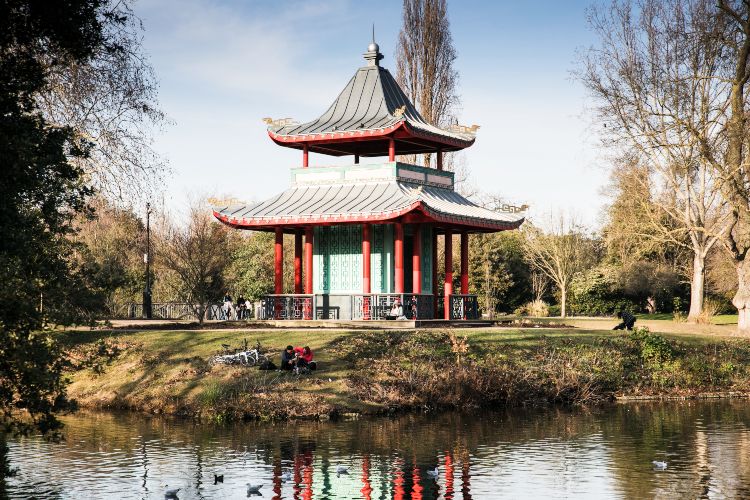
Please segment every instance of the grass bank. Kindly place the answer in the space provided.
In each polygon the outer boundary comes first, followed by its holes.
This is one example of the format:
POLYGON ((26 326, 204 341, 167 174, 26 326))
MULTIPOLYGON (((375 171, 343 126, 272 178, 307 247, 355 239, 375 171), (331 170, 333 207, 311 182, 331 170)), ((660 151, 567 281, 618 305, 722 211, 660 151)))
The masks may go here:
POLYGON ((416 408, 460 408, 503 405, 598 404, 618 397, 689 396, 720 392, 750 394, 750 340, 713 335, 655 334, 644 331, 630 334, 578 329, 494 329, 402 331, 263 330, 119 331, 72 331, 58 334, 71 355, 70 393, 82 407, 124 409, 218 419, 259 418, 263 419, 319 418, 350 413, 377 413, 416 408), (210 366, 208 360, 221 344, 240 345, 244 339, 261 342, 276 358, 285 344, 311 345, 321 368, 307 377, 240 367, 210 366))

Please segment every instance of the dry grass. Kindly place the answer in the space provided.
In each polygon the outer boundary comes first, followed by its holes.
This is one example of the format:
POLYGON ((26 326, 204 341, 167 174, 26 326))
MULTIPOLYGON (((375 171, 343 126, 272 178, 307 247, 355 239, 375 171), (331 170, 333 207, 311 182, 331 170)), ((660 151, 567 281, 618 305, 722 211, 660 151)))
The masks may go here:
POLYGON ((750 361, 750 343, 745 340, 709 335, 671 334, 648 340, 650 349, 658 354, 659 363, 643 355, 643 341, 629 336, 601 330, 489 328, 445 331, 217 330, 211 331, 67 332, 59 334, 72 359, 70 394, 85 407, 125 408, 149 412, 217 418, 312 418, 350 412, 378 413, 393 408, 454 407, 523 404, 588 404, 602 402, 619 394, 684 394, 720 390, 746 391, 750 361), (224 343, 240 345, 244 339, 261 342, 276 358, 286 344, 311 345, 321 368, 309 376, 297 377, 290 374, 239 367, 210 366, 206 360, 224 343), (673 347, 674 357, 659 359, 664 345, 659 338, 673 347))

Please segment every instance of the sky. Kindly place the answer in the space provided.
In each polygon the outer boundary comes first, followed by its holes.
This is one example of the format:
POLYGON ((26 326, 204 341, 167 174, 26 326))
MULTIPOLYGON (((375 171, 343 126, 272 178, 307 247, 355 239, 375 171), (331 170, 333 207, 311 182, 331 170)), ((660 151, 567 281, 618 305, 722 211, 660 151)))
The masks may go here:
MULTIPOLYGON (((291 117, 302 123, 323 114, 360 66, 375 24, 376 39, 385 58, 380 64, 395 74, 395 49, 401 22, 402 2, 395 0, 365 1, 327 0, 297 1, 139 0, 133 8, 144 24, 143 45, 159 80, 159 101, 171 123, 155 138, 155 149, 172 168, 164 187, 164 204, 175 213, 183 212, 190 200, 203 196, 230 197, 249 202, 263 200, 289 187, 290 169, 300 165, 301 152, 275 145, 268 136, 262 117, 291 117)), ((586 23, 586 9, 591 1, 448 1, 448 7, 459 78, 459 123, 481 125, 475 144, 464 152, 462 159, 474 186, 514 204, 530 204, 530 217, 540 220, 552 213, 565 212, 593 229, 601 223, 606 163, 590 115, 586 91, 572 76, 578 53, 595 43, 586 23)), ((310 166, 321 166, 354 161, 311 153, 310 166)))

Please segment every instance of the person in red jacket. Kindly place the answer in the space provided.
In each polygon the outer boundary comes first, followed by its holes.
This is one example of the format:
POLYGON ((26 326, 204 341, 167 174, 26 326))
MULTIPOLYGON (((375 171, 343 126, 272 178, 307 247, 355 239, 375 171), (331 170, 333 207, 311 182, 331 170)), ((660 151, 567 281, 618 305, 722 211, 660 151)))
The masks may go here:
POLYGON ((295 347, 294 350, 297 357, 297 367, 301 368, 306 367, 312 370, 316 370, 316 363, 313 359, 313 353, 309 346, 303 347, 295 347))

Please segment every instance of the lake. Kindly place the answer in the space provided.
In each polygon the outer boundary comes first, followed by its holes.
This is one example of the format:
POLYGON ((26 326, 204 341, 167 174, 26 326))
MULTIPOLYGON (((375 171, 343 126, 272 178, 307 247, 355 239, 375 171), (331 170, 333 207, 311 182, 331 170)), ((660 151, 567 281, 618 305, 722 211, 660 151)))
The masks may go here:
POLYGON ((65 441, 55 444, 34 436, 8 439, 10 466, 18 468, 18 475, 7 480, 6 493, 11 498, 164 498, 165 486, 180 488, 179 499, 248 498, 246 483, 261 485, 262 498, 392 499, 569 498, 750 498, 750 400, 723 400, 710 402, 632 403, 593 409, 513 409, 467 414, 409 415, 328 422, 240 423, 221 425, 124 413, 81 413, 65 418, 65 441), (652 460, 667 461, 667 470, 654 470, 652 460), (223 474, 223 483, 214 484, 214 474, 223 474), (337 474, 337 466, 348 467, 348 474, 337 474))

